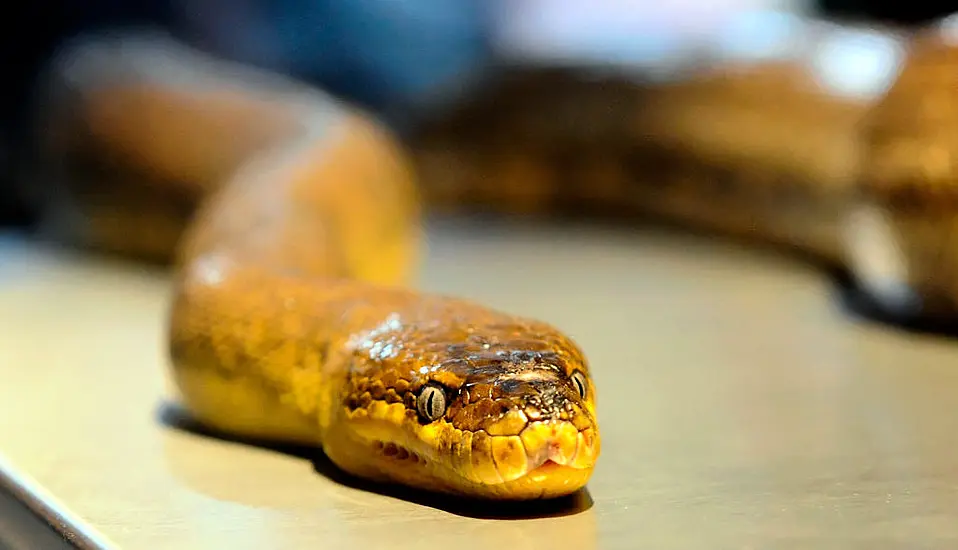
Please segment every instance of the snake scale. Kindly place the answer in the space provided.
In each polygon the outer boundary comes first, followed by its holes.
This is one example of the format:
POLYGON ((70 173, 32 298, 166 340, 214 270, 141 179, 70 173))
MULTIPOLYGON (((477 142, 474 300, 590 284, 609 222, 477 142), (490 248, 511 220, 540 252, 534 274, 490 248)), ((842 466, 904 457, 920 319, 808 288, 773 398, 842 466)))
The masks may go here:
POLYGON ((773 58, 712 58, 690 73, 666 80, 578 76, 575 71, 525 70, 505 77, 474 99, 401 140, 365 112, 297 82, 210 57, 163 38, 143 35, 78 40, 51 66, 40 111, 41 149, 59 187, 50 196, 48 230, 91 246, 171 262, 175 267, 174 290, 167 327, 171 372, 185 407, 200 423, 236 435, 319 446, 339 468, 362 478, 485 499, 536 499, 570 494, 587 485, 601 451, 595 388, 585 354, 569 337, 547 323, 499 312, 466 300, 419 292, 410 286, 420 254, 422 209, 478 209, 526 213, 568 211, 651 215, 718 233, 771 241, 846 267, 876 300, 890 309, 926 317, 954 317, 958 296, 958 255, 949 238, 955 230, 953 131, 958 57, 945 22, 917 30, 860 30, 836 23, 804 22, 793 45, 773 58), (849 37, 861 39, 892 61, 883 75, 872 76, 869 90, 833 84, 862 66, 861 60, 841 63, 849 37))

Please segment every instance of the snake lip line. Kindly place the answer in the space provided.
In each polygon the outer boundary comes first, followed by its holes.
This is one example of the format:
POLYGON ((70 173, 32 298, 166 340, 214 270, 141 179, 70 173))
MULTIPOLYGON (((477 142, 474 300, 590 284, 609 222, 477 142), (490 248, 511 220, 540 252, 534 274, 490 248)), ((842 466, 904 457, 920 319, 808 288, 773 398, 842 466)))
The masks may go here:
POLYGON ((529 470, 517 480, 525 479, 537 484, 542 483, 550 479, 563 479, 567 480, 574 479, 582 475, 588 468, 579 467, 572 465, 563 465, 548 459, 538 466, 529 470))
POLYGON ((574 470, 583 469, 580 467, 560 464, 549 459, 538 466, 531 468, 526 475, 547 474, 555 473, 565 469, 574 470))

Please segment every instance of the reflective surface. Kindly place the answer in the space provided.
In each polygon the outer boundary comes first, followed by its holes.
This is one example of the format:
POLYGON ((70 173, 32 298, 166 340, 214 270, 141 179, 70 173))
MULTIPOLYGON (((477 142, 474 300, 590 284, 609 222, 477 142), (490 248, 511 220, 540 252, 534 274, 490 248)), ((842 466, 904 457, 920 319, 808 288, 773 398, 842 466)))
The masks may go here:
POLYGON ((530 510, 501 505, 476 511, 459 502, 360 486, 303 449, 268 449, 200 434, 165 401, 163 326, 168 288, 165 273, 144 267, 34 249, 9 239, 0 241, 0 444, 8 479, 31 480, 48 494, 37 498, 74 516, 78 528, 124 548, 444 548, 591 548, 813 547, 871 545, 946 547, 958 541, 958 452, 958 417, 958 341, 912 335, 858 321, 841 310, 829 281, 802 262, 695 238, 648 231, 617 232, 569 226, 558 230, 444 223, 434 227, 421 286, 483 300, 493 306, 551 321, 577 339, 592 361, 604 449, 587 494, 530 510))

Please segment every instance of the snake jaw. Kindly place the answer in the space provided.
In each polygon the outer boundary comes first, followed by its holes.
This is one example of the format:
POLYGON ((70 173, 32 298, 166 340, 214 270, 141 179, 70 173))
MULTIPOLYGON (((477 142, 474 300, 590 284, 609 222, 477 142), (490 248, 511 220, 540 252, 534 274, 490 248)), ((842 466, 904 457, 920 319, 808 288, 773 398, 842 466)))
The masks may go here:
POLYGON ((507 414, 490 426, 493 435, 482 429, 475 431, 462 430, 446 419, 424 424, 404 404, 375 402, 368 407, 355 411, 339 426, 343 430, 327 439, 327 454, 343 468, 365 477, 473 497, 517 500, 560 496, 572 493, 583 487, 590 477, 599 451, 598 433, 591 414, 580 415, 576 422, 549 417, 515 426, 519 415, 507 414), (507 428, 518 428, 508 433, 501 433, 507 428))

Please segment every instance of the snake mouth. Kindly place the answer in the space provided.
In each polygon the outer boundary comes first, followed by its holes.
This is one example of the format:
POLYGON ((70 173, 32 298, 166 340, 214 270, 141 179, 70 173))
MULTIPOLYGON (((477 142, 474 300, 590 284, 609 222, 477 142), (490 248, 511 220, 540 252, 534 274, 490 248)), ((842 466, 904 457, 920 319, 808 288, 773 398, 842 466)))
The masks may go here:
MULTIPOLYGON (((540 453, 539 458, 527 457, 527 469, 525 473, 516 477, 531 476, 541 477, 568 472, 586 469, 589 465, 573 464, 560 454, 559 450, 554 450, 544 459, 540 453)), ((374 440, 373 445, 374 450, 383 458, 396 463, 418 464, 424 466, 428 465, 427 459, 418 453, 400 444, 390 441, 374 440)))
MULTIPOLYGON (((549 457, 544 459, 540 456, 537 460, 530 457, 526 472, 517 478, 525 478, 532 482, 541 482, 548 479, 561 479, 576 476, 587 470, 591 470, 591 463, 580 463, 562 455, 557 452, 549 453, 549 457)), ((504 479, 507 484, 509 480, 504 479)))
POLYGON ((473 457, 473 467, 468 471, 471 478, 486 491, 505 497, 534 498, 567 494, 583 487, 591 475, 599 450, 598 439, 592 427, 578 431, 571 423, 564 422, 544 421, 531 423, 516 436, 503 436, 480 438, 479 448, 488 447, 488 452, 473 457), (485 439, 489 444, 481 443, 485 439))
POLYGON ((551 460, 547 460, 539 466, 533 468, 527 472, 526 476, 532 479, 533 481, 573 473, 580 470, 586 469, 587 467, 560 464, 551 460))
POLYGON ((542 464, 537 467, 534 467, 528 474, 541 473, 548 473, 560 469, 568 467, 557 463, 549 459, 542 464))
POLYGON ((564 496, 574 493, 586 485, 590 478, 593 470, 592 464, 576 464, 572 463, 562 464, 547 458, 545 461, 530 469, 521 476, 494 484, 485 485, 483 491, 504 499, 518 499, 522 500, 552 498, 564 496))
POLYGON ((362 437, 343 438, 343 442, 352 442, 356 447, 330 446, 329 451, 341 459, 336 462, 347 469, 390 482, 480 498, 491 497, 499 499, 539 499, 566 495, 578 490, 588 482, 600 451, 599 437, 594 425, 576 426, 573 422, 550 419, 532 422, 510 435, 480 430, 470 432, 442 424, 421 428, 406 427, 393 421, 366 418, 357 419, 352 425, 351 436, 361 433, 362 437))

